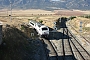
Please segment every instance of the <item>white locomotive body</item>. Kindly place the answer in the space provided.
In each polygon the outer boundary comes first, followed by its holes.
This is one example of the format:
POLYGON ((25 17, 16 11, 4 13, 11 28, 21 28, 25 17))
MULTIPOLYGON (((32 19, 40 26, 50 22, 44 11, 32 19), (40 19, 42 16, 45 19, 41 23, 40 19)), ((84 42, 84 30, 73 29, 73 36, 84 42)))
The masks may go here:
POLYGON ((30 20, 29 22, 29 26, 30 25, 34 28, 35 28, 39 35, 42 36, 48 36, 49 34, 49 28, 43 24, 40 23, 34 20, 30 20))

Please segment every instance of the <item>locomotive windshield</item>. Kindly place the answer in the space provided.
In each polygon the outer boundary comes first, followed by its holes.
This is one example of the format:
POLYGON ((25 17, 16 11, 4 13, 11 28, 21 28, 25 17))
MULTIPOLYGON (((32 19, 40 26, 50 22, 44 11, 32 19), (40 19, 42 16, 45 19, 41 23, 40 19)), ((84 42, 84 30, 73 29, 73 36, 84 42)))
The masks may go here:
POLYGON ((42 28, 42 30, 49 30, 46 28, 42 28))

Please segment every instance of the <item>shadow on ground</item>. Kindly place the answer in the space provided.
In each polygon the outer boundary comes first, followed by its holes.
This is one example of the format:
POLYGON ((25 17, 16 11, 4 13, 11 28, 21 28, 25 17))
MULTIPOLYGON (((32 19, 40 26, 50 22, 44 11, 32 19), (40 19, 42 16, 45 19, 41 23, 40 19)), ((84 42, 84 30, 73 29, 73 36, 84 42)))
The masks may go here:
MULTIPOLYGON (((61 18, 59 18, 56 25, 58 27, 56 28, 58 29, 54 31, 54 30, 50 28, 50 31, 49 38, 47 39, 52 40, 57 39, 55 40, 65 39, 72 38, 70 37, 66 34, 65 33, 65 29, 67 29, 66 22, 67 22, 67 18, 63 17, 61 18), (62 32, 58 32, 58 31, 57 30, 59 30, 63 31, 62 32)), ((67 33, 68 33, 68 32, 67 31, 67 33)))
MULTIPOLYGON (((61 32, 55 31, 57 30, 53 31, 53 29, 49 29, 51 30, 50 33, 49 37, 45 39, 52 40, 62 40, 62 44, 63 50, 62 48, 63 52, 65 52, 64 49, 64 45, 65 47, 64 43, 65 45, 64 40, 68 40, 72 38, 68 35, 68 30, 65 31, 66 28, 67 30, 66 21, 67 23, 67 18, 61 18, 58 20, 60 20, 57 24, 57 29, 60 30, 61 30, 61 32)), ((58 59, 61 60, 76 60, 75 56, 73 55, 61 55, 63 56, 58 56, 58 59)), ((56 56, 50 56, 49 59, 52 60, 52 59, 56 60, 56 56)), ((49 55, 49 50, 48 53, 49 55)))

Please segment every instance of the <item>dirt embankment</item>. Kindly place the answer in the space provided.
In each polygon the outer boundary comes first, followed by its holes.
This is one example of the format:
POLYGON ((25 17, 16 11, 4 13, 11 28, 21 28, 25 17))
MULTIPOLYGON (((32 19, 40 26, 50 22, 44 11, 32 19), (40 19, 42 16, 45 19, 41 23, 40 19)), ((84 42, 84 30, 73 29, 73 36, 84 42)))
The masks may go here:
POLYGON ((22 25, 20 29, 16 28, 16 26, 11 27, 9 24, 6 28, 4 26, 3 31, 3 43, 0 47, 0 59, 3 60, 36 60, 35 56, 36 57, 39 57, 37 59, 43 60, 41 59, 41 55, 43 57, 44 54, 43 53, 42 47, 43 48, 40 44, 41 44, 41 42, 38 37, 36 32, 32 29, 28 28, 24 26, 23 27, 22 25), (34 36, 31 36, 31 33, 34 33, 34 36), (41 54, 39 53, 42 52, 41 54))
MULTIPOLYGON (((71 26, 73 26, 71 28, 73 27, 77 32, 73 32, 78 37, 78 39, 80 39, 81 42, 82 43, 82 45, 85 45, 85 49, 90 48, 89 42, 90 43, 90 18, 78 17, 74 19, 69 21, 71 26), (84 36, 82 37, 82 36, 84 36), (85 37, 83 38, 83 37, 85 37), (78 32, 78 33, 77 33, 78 32), (80 35, 81 35, 81 36, 80 35), (84 43, 84 44, 83 44, 84 43)), ((90 50, 89 51, 90 52, 90 50)), ((73 29, 72 29, 73 30, 73 29)))
POLYGON ((70 21, 71 25, 75 27, 75 28, 79 33, 80 27, 81 26, 82 26, 82 30, 83 34, 87 34, 85 33, 90 34, 90 30, 89 32, 90 26, 89 27, 90 21, 90 19, 85 18, 81 17, 78 17, 70 21), (83 23, 80 23, 81 22, 83 23))
POLYGON ((23 32, 22 32, 16 28, 12 27, 7 27, 9 28, 4 28, 3 31, 3 43, 0 47, 0 53, 1 51, 0 55, 0 59, 3 60, 21 60, 27 58, 27 59, 25 60, 32 58, 28 55, 33 52, 29 52, 31 51, 31 47, 34 45, 31 46, 27 40, 27 36, 25 36, 23 32), (29 56, 31 58, 28 58, 29 56), (28 57, 27 57, 27 56, 28 56, 28 57))

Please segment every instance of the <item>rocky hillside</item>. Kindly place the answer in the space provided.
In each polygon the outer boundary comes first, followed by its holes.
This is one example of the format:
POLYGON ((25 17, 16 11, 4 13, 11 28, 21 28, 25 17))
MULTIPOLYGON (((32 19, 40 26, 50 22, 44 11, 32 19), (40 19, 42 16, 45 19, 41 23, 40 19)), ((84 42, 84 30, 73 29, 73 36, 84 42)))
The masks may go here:
POLYGON ((32 8, 39 9, 45 9, 49 10, 56 9, 83 9, 81 10, 85 9, 84 10, 90 9, 90 0, 0 0, 0 6, 1 10, 3 8, 9 8, 10 4, 11 1, 12 5, 13 10, 15 8, 17 8, 20 9, 18 8, 23 9, 28 9, 32 8))

